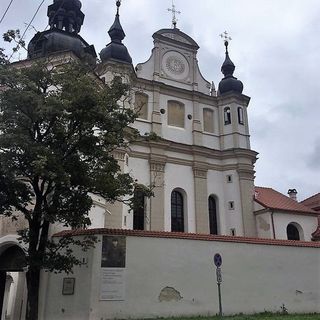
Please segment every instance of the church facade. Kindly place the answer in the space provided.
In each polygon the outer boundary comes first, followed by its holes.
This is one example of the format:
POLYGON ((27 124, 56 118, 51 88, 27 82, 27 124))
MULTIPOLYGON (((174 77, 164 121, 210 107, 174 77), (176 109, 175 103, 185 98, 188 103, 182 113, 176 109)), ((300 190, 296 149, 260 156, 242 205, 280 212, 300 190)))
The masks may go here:
MULTIPOLYGON (((199 46, 192 38, 177 28, 161 29, 153 34, 154 44, 150 58, 134 67, 128 50, 122 42, 125 37, 119 14, 120 1, 117 1, 117 11, 114 22, 109 31, 111 41, 100 53, 101 62, 96 66, 96 74, 107 83, 115 76, 120 76, 132 86, 131 102, 129 107, 135 108, 139 115, 133 125, 142 134, 155 133, 158 139, 131 143, 129 150, 117 150, 114 154, 123 172, 130 173, 138 183, 152 186, 155 197, 147 198, 136 189, 135 195, 140 203, 139 209, 131 211, 123 203, 109 204, 99 196, 93 196, 94 205, 90 213, 91 229, 100 228, 123 230, 138 230, 142 232, 156 231, 160 238, 165 231, 179 238, 179 233, 223 236, 227 239, 253 238, 303 240, 308 241, 320 239, 318 224, 319 211, 314 208, 271 190, 254 186, 254 165, 257 159, 257 152, 251 149, 248 117, 249 97, 243 94, 243 83, 234 76, 235 67, 228 53, 229 38, 225 36, 225 60, 220 62, 223 75, 217 88, 203 77, 198 65, 197 54, 199 46)), ((23 63, 29 63, 40 57, 50 57, 59 63, 69 58, 78 59, 89 58, 96 62, 95 48, 84 40, 79 34, 84 18, 79 0, 57 1, 49 6, 48 13, 50 30, 36 34, 29 44, 28 59, 23 63)), ((25 311, 25 271, 18 268, 0 270, 0 294, 2 309, 1 319, 18 319, 25 311)), ((0 216, 0 257, 18 256, 22 254, 18 243, 16 231, 25 225, 21 219, 14 224, 0 216)), ((62 226, 52 226, 51 234, 62 231, 62 226)), ((48 280, 44 276, 42 289, 45 293, 48 280)), ((199 237, 192 240, 208 239, 199 237)), ((42 313, 46 312, 43 304, 42 313)))

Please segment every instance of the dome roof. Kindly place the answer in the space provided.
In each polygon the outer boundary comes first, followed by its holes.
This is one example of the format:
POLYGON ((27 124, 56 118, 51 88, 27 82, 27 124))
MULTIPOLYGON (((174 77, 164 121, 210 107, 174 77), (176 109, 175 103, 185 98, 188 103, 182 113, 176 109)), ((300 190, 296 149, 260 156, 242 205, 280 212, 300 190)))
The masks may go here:
POLYGON ((85 16, 81 10, 82 5, 79 0, 55 0, 48 8, 48 13, 47 13, 49 20, 50 30, 39 32, 32 38, 28 46, 28 58, 35 58, 48 56, 48 54, 66 51, 71 51, 80 58, 83 58, 88 55, 92 61, 90 62, 95 62, 96 58, 96 53, 94 47, 90 45, 78 34, 84 21, 84 16, 85 16))
POLYGON ((85 56, 89 56, 90 58, 95 60, 97 55, 95 51, 94 46, 88 44, 81 36, 56 29, 55 29, 42 32, 38 32, 31 40, 28 46, 28 58, 32 59, 33 58, 44 57, 54 53, 66 51, 71 51, 80 58, 84 58, 85 56))
POLYGON ((235 66, 231 60, 229 56, 228 49, 228 42, 226 41, 225 40, 226 54, 225 60, 221 68, 222 73, 224 74, 224 78, 220 81, 218 89, 218 94, 223 94, 229 92, 235 92, 242 93, 243 89, 243 83, 235 77, 233 75, 235 68, 235 66))
POLYGON ((101 50, 100 55, 102 62, 106 62, 112 59, 117 61, 125 63, 132 64, 132 59, 126 47, 121 41, 125 38, 125 34, 120 22, 119 13, 120 1, 117 1, 117 12, 115 17, 115 21, 109 30, 108 33, 111 39, 111 41, 105 48, 101 50))

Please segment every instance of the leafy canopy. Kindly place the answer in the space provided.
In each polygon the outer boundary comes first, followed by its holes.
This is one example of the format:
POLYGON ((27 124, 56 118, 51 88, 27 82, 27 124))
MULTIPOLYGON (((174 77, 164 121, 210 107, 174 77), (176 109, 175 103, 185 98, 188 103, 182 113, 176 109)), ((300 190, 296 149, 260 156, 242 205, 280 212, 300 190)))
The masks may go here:
POLYGON ((136 113, 126 106, 129 93, 129 86, 124 84, 118 76, 109 84, 104 84, 86 65, 76 62, 60 65, 55 65, 43 60, 36 61, 30 66, 18 65, 9 65, 1 50, 0 65, 0 213, 12 218, 22 213, 28 223, 28 228, 21 233, 23 241, 29 244, 29 265, 35 263, 39 268, 70 271, 72 266, 76 262, 75 258, 67 261, 57 250, 66 243, 55 244, 48 239, 49 224, 59 222, 65 226, 74 228, 87 227, 90 223, 88 213, 92 205, 92 200, 88 193, 98 194, 110 202, 121 199, 125 195, 132 195, 134 182, 128 174, 123 174, 112 154, 115 149, 125 147, 129 135, 138 135, 135 131, 126 129, 135 119, 136 113))

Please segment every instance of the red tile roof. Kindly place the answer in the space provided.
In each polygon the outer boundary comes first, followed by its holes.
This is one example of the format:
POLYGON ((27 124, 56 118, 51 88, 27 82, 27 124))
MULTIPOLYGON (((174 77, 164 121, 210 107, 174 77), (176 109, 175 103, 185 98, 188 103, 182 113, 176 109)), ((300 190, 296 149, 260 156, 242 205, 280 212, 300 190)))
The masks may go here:
POLYGON ((260 204, 266 208, 283 211, 289 212, 293 212, 301 214, 311 214, 318 215, 315 211, 283 194, 271 188, 259 187, 255 187, 255 196, 254 198, 256 202, 260 204))
POLYGON ((213 241, 240 243, 244 243, 264 245, 290 246, 301 247, 305 247, 320 248, 320 242, 310 242, 302 241, 286 240, 282 240, 259 238, 254 238, 234 236, 211 235, 207 234, 201 234, 187 233, 175 232, 153 231, 126 230, 124 229, 110 229, 101 228, 97 229, 89 229, 67 230, 58 233, 52 236, 57 237, 72 236, 95 235, 119 235, 140 237, 159 238, 183 239, 190 240, 213 241))
POLYGON ((318 193, 300 202, 302 204, 316 211, 320 211, 320 193, 318 193))

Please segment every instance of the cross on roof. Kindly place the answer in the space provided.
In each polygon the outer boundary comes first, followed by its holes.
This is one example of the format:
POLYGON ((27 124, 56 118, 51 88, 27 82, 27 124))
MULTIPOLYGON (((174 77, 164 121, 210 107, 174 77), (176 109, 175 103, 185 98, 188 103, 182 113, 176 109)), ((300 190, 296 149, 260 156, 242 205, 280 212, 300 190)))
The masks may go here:
POLYGON ((221 34, 220 35, 220 36, 223 40, 225 44, 228 44, 232 39, 229 35, 227 31, 225 31, 221 34))
POLYGON ((172 1, 172 8, 170 8, 166 9, 170 12, 172 12, 172 24, 173 28, 176 28, 177 23, 178 19, 176 18, 176 14, 181 14, 181 12, 175 9, 177 8, 175 6, 173 0, 172 1))

